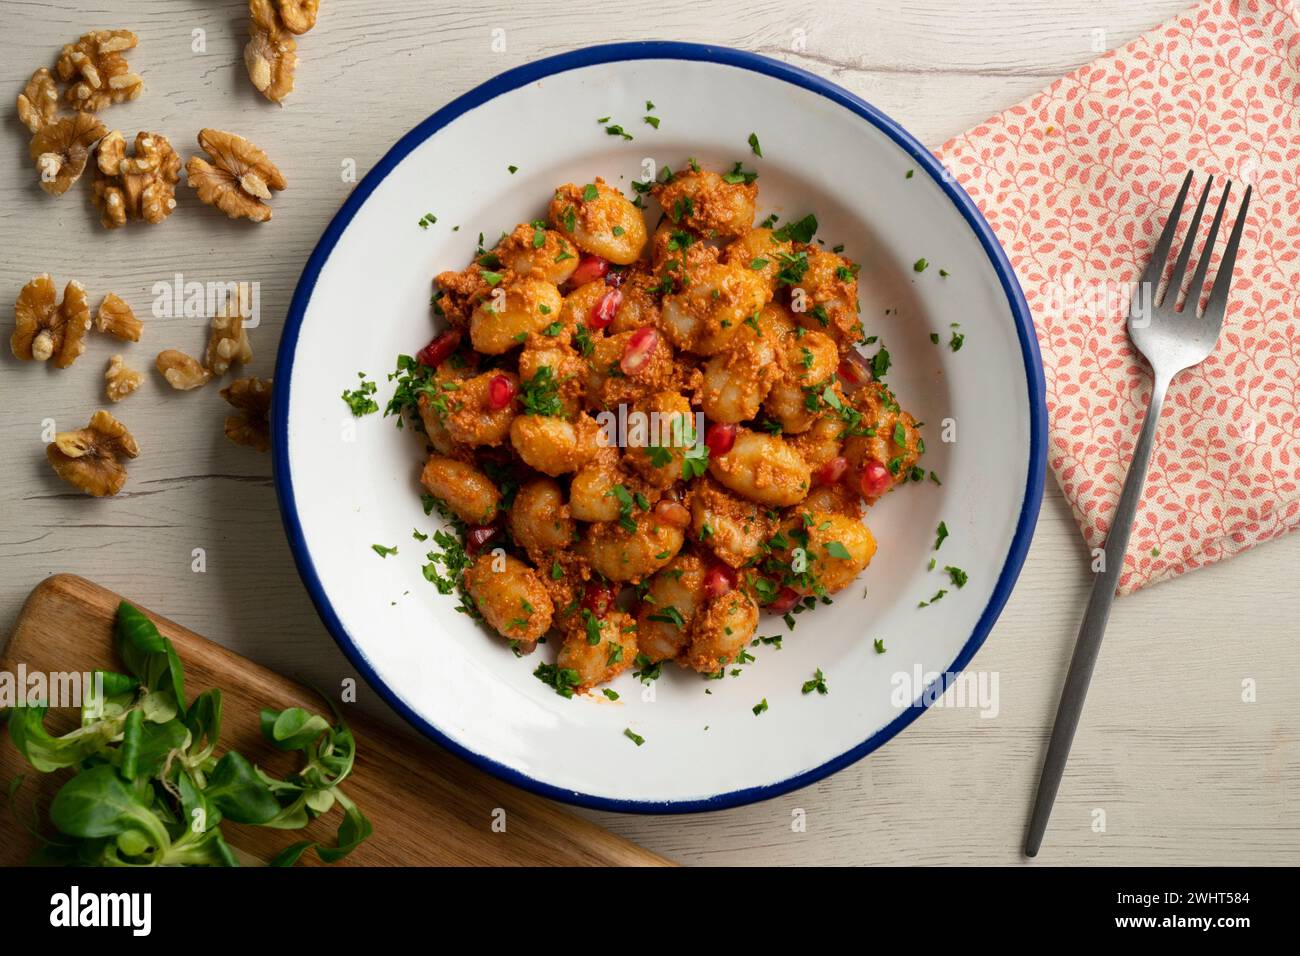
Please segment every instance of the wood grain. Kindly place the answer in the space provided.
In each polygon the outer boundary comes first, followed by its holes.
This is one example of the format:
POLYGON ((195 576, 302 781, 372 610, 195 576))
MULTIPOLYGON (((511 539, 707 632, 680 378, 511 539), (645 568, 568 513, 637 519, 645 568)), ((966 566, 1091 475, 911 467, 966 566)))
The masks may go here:
MULTIPOLYGON (((242 0, 54 0, 40 4, 0 0, 0 88, 15 96, 31 71, 88 28, 130 26, 142 37, 130 60, 146 79, 144 96, 103 114, 122 130, 157 129, 187 149, 206 124, 242 132, 268 151, 291 181, 266 226, 226 223, 182 190, 177 213, 158 229, 100 231, 80 186, 59 200, 44 196, 29 173, 26 136, 9 109, 0 129, 0 302, 8 302, 36 271, 81 279, 93 296, 116 290, 146 317, 145 339, 125 348, 95 335, 77 366, 62 372, 20 365, 0 349, 0 630, 12 622, 25 595, 47 573, 72 570, 121 591, 274 670, 330 687, 354 673, 315 617, 284 544, 267 459, 229 444, 220 434, 224 407, 212 389, 178 396, 154 377, 117 409, 144 447, 123 494, 110 502, 70 496, 43 461, 43 420, 82 424, 101 400, 103 366, 114 351, 141 369, 164 347, 199 348, 200 322, 150 316, 151 285, 172 276, 261 281, 264 324, 252 333, 255 374, 270 375, 283 312, 314 240, 352 187, 339 176, 343 160, 354 159, 361 176, 397 137, 439 106, 504 69, 582 45, 645 37, 719 43, 765 53, 821 75, 866 98, 933 146, 1096 57, 1094 45, 1118 46, 1186 7, 1192 0, 1006 0, 828 0, 629 0, 612 11, 551 0, 491 0, 471 5, 408 0, 324 0, 318 26, 301 40, 298 88, 281 110, 252 93, 239 60, 244 18, 242 0), (194 30, 205 30, 206 53, 192 52, 194 30), (492 52, 493 30, 504 30, 505 51, 492 52), (205 571, 193 571, 195 548, 204 549, 205 571)), ((1291 676, 1300 673, 1300 598, 1291 581, 1300 558, 1299 535, 1118 602, 1041 861, 1045 863, 1300 863, 1300 699, 1291 676), (1242 702, 1241 680, 1258 680, 1257 702, 1242 702), (1092 830, 1097 809, 1107 810, 1105 833, 1092 830)), ((936 709, 872 757, 811 788, 751 808, 683 817, 654 818, 576 811, 677 861, 714 864, 883 863, 1015 863, 1048 730, 1090 582, 1080 535, 1050 478, 1043 512, 1019 586, 973 666, 1000 675, 1002 711, 992 720, 962 709, 936 709)), ((393 728, 402 724, 364 685, 359 708, 393 728)))
MULTIPOLYGON (((534 796, 503 783, 439 749, 383 727, 339 704, 358 742, 354 771, 342 788, 374 824, 374 835, 347 858, 349 865, 456 866, 511 865, 666 865, 668 861, 534 796)), ((113 621, 121 597, 73 575, 57 575, 42 582, 26 601, 13 634, 0 659, 0 671, 14 672, 24 663, 28 673, 120 669, 113 650, 113 621)), ((221 750, 232 749, 279 774, 293 767, 263 740, 259 728, 259 710, 300 706, 319 713, 324 702, 310 691, 164 618, 146 611, 175 645, 186 671, 186 692, 191 698, 212 686, 223 694, 221 750)), ((329 841, 338 812, 315 821, 306 831, 278 831, 227 824, 224 829, 231 846, 264 861, 300 838, 329 841)), ((35 774, 5 735, 0 747, 0 781, 27 774, 20 803, 35 799, 43 808, 67 774, 35 774)), ((36 843, 11 812, 0 815, 0 866, 21 864, 36 843)), ((320 864, 313 853, 302 857, 306 865, 320 864)), ((67 712, 60 715, 68 726, 76 719, 67 712)))

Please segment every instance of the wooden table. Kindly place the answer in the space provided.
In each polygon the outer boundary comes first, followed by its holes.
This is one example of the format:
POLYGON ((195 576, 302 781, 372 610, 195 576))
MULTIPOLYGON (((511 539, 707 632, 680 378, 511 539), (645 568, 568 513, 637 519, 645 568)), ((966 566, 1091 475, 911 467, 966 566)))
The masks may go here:
MULTIPOLYGON (((55 201, 37 190, 26 156, 27 136, 8 105, 0 133, 6 169, 0 181, 0 298, 9 303, 33 273, 82 280, 94 302, 113 289, 146 314, 146 341, 121 349, 97 334, 72 370, 42 369, 0 357, 0 629, 8 631, 24 596, 45 574, 69 570, 93 579, 277 670, 326 685, 349 669, 309 605, 281 532, 267 457, 229 444, 220 431, 225 408, 213 388, 174 394, 154 376, 118 409, 144 446, 123 495, 100 503, 74 498, 43 462, 42 423, 79 427, 100 403, 107 356, 121 350, 140 369, 164 346, 197 351, 206 337, 201 321, 148 316, 154 283, 172 278, 260 280, 264 324, 252 333, 255 374, 270 375, 283 313, 306 254, 351 187, 340 174, 351 159, 362 175, 394 139, 433 109, 501 70, 576 46, 624 39, 671 38, 731 45, 783 59, 827 77, 872 101, 933 145, 1095 57, 1094 44, 1117 46, 1183 8, 1186 0, 1010 0, 974 5, 955 0, 791 2, 627 2, 616 16, 597 6, 525 0, 464 4, 401 0, 324 0, 319 26, 300 40, 299 88, 280 110, 252 91, 240 60, 246 20, 243 3, 181 0, 22 3, 0 0, 0 88, 10 104, 31 71, 87 29, 127 27, 143 39, 129 62, 147 79, 144 97, 102 115, 129 135, 142 127, 166 134, 188 155, 201 125, 238 130, 270 152, 291 182, 268 227, 227 222, 199 207, 187 189, 173 218, 161 228, 101 231, 81 189, 55 201), (193 571, 197 548, 205 549, 206 570, 193 571)), ((1300 863, 1299 599, 1294 588, 1300 537, 1292 537, 1119 602, 1041 861, 1052 863, 1300 863), (1246 680, 1255 681, 1256 701, 1242 702, 1246 680)), ((1090 579, 1080 537, 1051 479, 1038 530, 1018 588, 974 666, 999 674, 1002 710, 993 720, 967 709, 936 709, 872 757, 812 787, 759 805, 715 814, 666 818, 585 814, 656 851, 686 863, 1016 863, 1034 781, 1090 579)))

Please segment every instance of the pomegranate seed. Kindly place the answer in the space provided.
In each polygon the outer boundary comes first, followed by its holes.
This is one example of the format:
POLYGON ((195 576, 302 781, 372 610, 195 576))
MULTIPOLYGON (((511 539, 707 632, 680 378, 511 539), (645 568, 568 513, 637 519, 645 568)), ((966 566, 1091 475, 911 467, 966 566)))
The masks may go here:
POLYGON ((595 330, 602 330, 609 326, 622 302, 623 294, 619 288, 609 288, 597 301, 592 309, 588 318, 588 326, 595 330))
POLYGON ((890 489, 893 483, 893 477, 885 465, 874 459, 867 459, 863 464, 860 477, 860 486, 862 495, 866 498, 871 499, 878 498, 890 489))
POLYGON ((868 360, 855 350, 850 350, 839 364, 837 371, 838 376, 850 390, 856 390, 870 382, 874 377, 868 360))
POLYGON ((592 583, 587 585, 581 604, 582 608, 586 609, 598 618, 603 618, 614 604, 614 595, 611 589, 605 585, 592 583))
POLYGON ((436 368, 455 351, 461 340, 461 333, 456 330, 448 330, 437 335, 423 348, 418 352, 416 357, 418 362, 430 368, 436 368))
POLYGON ((737 578, 735 570, 724 564, 715 564, 706 573, 703 583, 704 591, 710 599, 718 598, 735 589, 737 582, 737 578))
POLYGON ((609 270, 610 263, 604 258, 593 255, 586 255, 581 258, 579 264, 571 275, 569 280, 572 286, 576 287, 606 276, 609 270))
POLYGON ((737 429, 735 424, 715 423, 707 427, 704 440, 712 456, 722 456, 728 453, 734 445, 737 429))
POLYGON ((848 465, 847 459, 842 456, 837 456, 830 459, 817 468, 813 473, 813 479, 816 484, 825 485, 831 485, 838 481, 847 469, 848 465))
POLYGON ((517 387, 513 380, 504 374, 500 374, 493 377, 488 383, 487 406, 490 410, 499 410, 508 406, 514 398, 517 392, 517 387))
POLYGON ((781 588, 774 600, 766 605, 764 609, 772 613, 780 615, 788 613, 800 599, 799 593, 789 586, 781 588))
POLYGON ((663 523, 680 529, 688 526, 691 521, 691 513, 681 502, 663 499, 656 503, 653 512, 656 518, 663 523))
POLYGON ((487 545, 499 533, 499 525, 469 525, 466 531, 466 550, 468 554, 475 555, 484 549, 487 545))
MULTIPOLYGON (((646 326, 639 329, 632 333, 628 340, 619 366, 625 374, 631 375, 646 365, 659 342, 659 334, 654 328, 646 326)), ((616 294, 622 296, 617 290, 612 290, 607 295, 616 294)))

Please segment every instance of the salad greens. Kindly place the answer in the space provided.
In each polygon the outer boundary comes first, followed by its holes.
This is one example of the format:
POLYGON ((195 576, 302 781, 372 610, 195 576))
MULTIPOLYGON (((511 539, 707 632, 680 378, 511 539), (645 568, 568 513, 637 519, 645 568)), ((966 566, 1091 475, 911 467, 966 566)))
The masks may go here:
MULTIPOLYGON (((231 866, 239 865, 220 828, 223 820, 285 830, 300 829, 337 806, 343 813, 333 846, 301 841, 288 846, 270 864, 291 867, 311 848, 327 863, 341 859, 373 833, 371 823, 339 787, 351 773, 357 750, 354 737, 335 710, 333 721, 299 708, 261 711, 261 734, 277 749, 301 754, 302 767, 283 779, 271 775, 234 751, 216 753, 222 722, 222 692, 213 688, 186 702, 183 667, 172 644, 140 610, 123 601, 117 611, 115 637, 118 654, 127 673, 97 672, 104 690, 84 697, 79 727, 61 736, 51 736, 45 725, 47 706, 17 706, 8 713, 9 737, 36 772, 74 771, 49 804, 49 820, 58 832, 53 838, 40 835, 35 820, 28 827, 43 843, 30 860, 34 864, 110 866, 186 865, 231 866)), ((8 786, 11 801, 21 782, 21 776, 8 786)))

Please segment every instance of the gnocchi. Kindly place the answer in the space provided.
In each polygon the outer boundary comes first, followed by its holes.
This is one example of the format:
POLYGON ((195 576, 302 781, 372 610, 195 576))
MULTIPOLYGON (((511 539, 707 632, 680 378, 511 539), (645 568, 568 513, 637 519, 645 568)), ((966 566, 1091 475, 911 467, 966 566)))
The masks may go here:
POLYGON ((665 661, 712 678, 745 662, 763 610, 786 615, 843 591, 869 566, 878 544, 861 516, 889 491, 917 476, 924 447, 919 425, 855 350, 865 335, 857 304, 858 267, 813 239, 815 219, 757 225, 758 177, 739 166, 724 175, 694 165, 637 188, 637 203, 602 179, 558 186, 542 219, 520 224, 462 270, 438 273, 434 311, 450 326, 404 366, 394 405, 417 422, 428 451, 420 477, 424 491, 455 520, 462 552, 442 557, 471 608, 520 655, 550 636, 558 654, 534 673, 565 697, 585 694, 630 670, 651 681, 665 661), (645 202, 659 204, 653 236, 646 230, 645 202))

